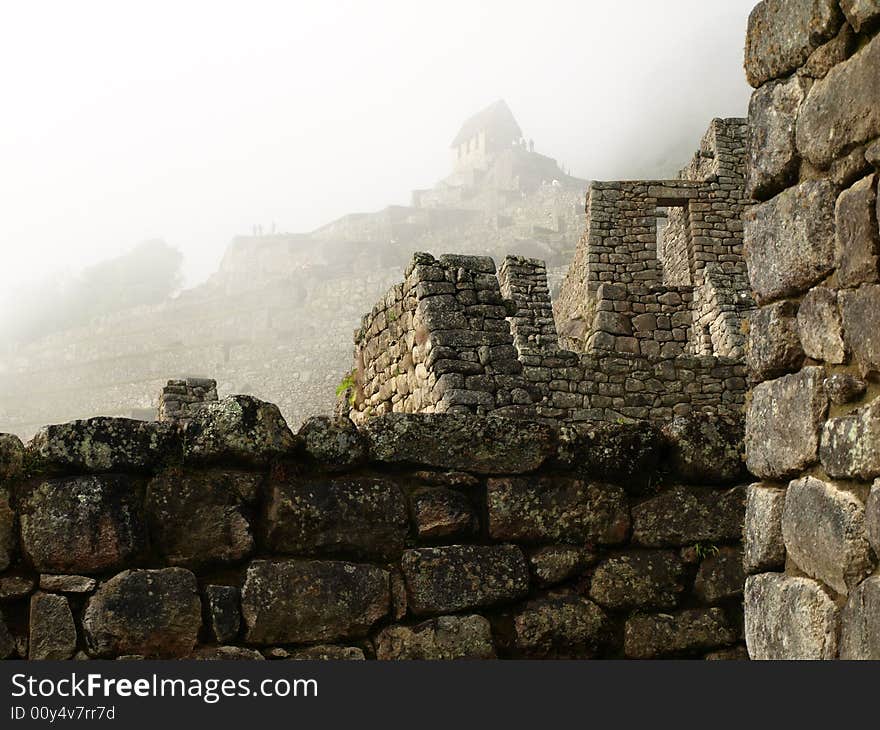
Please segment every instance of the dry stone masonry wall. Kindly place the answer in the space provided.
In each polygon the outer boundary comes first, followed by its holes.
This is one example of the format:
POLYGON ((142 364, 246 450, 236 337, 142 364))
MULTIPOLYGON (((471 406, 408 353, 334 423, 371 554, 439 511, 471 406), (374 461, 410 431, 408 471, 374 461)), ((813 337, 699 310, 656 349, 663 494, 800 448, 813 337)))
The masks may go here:
POLYGON ((347 419, 313 418, 294 436, 274 405, 246 396, 232 396, 193 408, 185 421, 147 422, 101 417, 44 428, 25 448, 15 436, 0 435, 0 656, 14 658, 386 659, 659 657, 732 658, 743 657, 741 599, 743 581, 740 536, 745 503, 740 433, 716 418, 678 419, 663 431, 645 424, 577 428, 460 414, 389 414, 372 419, 360 430, 347 419))
POLYGON ((760 308, 751 319, 748 362, 758 383, 751 394, 746 423, 748 469, 762 481, 749 487, 745 529, 745 628, 751 657, 765 659, 880 659, 880 576, 876 573, 880 536, 880 291, 877 179, 880 154, 880 3, 855 0, 764 0, 750 16, 745 63, 747 75, 755 89, 750 106, 748 194, 761 201, 745 216, 745 244, 751 285, 760 308))

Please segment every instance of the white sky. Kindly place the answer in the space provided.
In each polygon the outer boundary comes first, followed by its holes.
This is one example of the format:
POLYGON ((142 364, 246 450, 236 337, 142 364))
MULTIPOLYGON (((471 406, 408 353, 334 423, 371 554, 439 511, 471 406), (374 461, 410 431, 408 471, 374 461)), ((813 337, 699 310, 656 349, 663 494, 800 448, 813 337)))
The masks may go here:
POLYGON ((162 238, 184 251, 189 284, 213 272, 228 240, 257 223, 290 231, 310 230, 342 214, 409 202, 410 189, 429 186, 448 173, 448 145, 463 120, 499 97, 505 98, 537 150, 553 156, 582 178, 609 179, 655 174, 659 164, 685 161, 668 157, 668 149, 693 149, 712 116, 744 116, 749 93, 741 67, 747 15, 757 0, 546 0, 534 3, 488 0, 319 1, 151 2, 2 2, 0 15, 0 316, 14 316, 14 289, 56 270, 74 270, 121 252, 148 238, 162 238))

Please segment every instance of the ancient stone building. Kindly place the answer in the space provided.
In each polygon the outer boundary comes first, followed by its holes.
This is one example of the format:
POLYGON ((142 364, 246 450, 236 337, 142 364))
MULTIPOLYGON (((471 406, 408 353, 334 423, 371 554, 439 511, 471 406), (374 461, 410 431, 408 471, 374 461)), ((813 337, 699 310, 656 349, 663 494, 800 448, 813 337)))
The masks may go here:
POLYGON ((751 657, 762 659, 880 659, 880 575, 876 574, 880 543, 880 348, 880 235, 877 212, 877 176, 880 164, 880 3, 851 0, 800 2, 764 0, 750 16, 745 62, 747 77, 755 89, 750 106, 748 192, 761 201, 745 216, 745 245, 750 281, 759 306, 749 330, 750 364, 759 383, 751 393, 746 424, 747 467, 760 481, 749 488, 745 528, 745 630, 751 657))

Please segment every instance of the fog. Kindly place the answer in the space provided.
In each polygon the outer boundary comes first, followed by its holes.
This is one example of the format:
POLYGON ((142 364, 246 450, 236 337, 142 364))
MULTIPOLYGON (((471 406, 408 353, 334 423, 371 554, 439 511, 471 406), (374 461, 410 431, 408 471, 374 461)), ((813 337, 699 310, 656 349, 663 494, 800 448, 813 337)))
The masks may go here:
POLYGON ((157 237, 182 251, 184 283, 192 285, 213 272, 230 238, 259 224, 266 230, 307 231, 346 213, 408 202, 410 189, 429 186, 448 172, 448 145, 463 119, 499 97, 507 100, 527 137, 579 177, 595 179, 669 175, 686 160, 711 117, 744 115, 749 94, 740 68, 745 25, 754 0, 552 1, 534 4, 501 2, 396 2, 154 3, 82 2, 5 3, 0 11, 3 113, 0 117, 0 248, 0 322, 22 317, 26 290, 50 297, 54 282, 157 237))

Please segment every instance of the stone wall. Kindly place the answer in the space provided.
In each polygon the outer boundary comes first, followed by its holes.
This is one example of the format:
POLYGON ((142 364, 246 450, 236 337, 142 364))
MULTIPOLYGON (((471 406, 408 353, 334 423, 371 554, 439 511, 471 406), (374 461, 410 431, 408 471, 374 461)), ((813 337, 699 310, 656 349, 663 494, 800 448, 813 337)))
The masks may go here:
POLYGON ((880 551, 880 390, 880 285, 876 182, 880 156, 880 6, 875 2, 765 0, 750 16, 745 62, 746 73, 755 90, 750 105, 749 193, 761 201, 745 217, 745 245, 751 283, 759 308, 750 322, 749 363, 759 383, 751 393, 745 428, 748 467, 761 481, 749 487, 745 534, 745 567, 750 575, 745 586, 746 636, 753 659, 880 659, 880 576, 875 572, 880 551))
POLYGON ((718 419, 677 419, 662 433, 650 425, 561 428, 541 423, 449 414, 380 416, 358 430, 349 420, 311 419, 294 436, 275 406, 247 396, 233 396, 195 408, 186 424, 99 418, 44 428, 25 448, 15 436, 0 435, 0 656, 36 659, 171 657, 266 659, 341 658, 741 658, 741 532, 745 498, 740 432, 718 419))
POLYGON ((217 402, 218 397, 216 380, 203 378, 191 378, 182 380, 178 379, 168 381, 161 391, 158 401, 157 421, 174 421, 185 420, 191 410, 205 403, 217 402))

